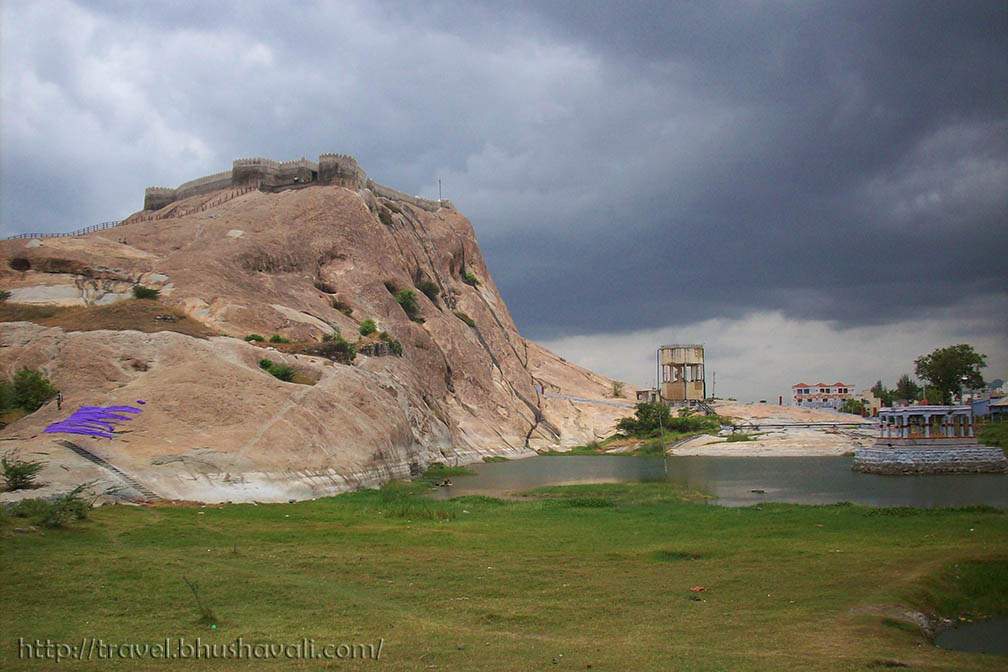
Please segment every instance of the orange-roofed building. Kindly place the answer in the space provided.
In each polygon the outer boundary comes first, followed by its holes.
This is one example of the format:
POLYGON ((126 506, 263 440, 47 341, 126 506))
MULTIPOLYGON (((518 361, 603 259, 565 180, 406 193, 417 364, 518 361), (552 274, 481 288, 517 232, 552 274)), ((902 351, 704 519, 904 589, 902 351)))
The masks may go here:
POLYGON ((845 400, 853 398, 855 393, 854 386, 839 381, 832 384, 827 384, 819 382, 812 386, 801 381, 792 386, 792 405, 797 407, 812 408, 824 408, 839 410, 845 400))

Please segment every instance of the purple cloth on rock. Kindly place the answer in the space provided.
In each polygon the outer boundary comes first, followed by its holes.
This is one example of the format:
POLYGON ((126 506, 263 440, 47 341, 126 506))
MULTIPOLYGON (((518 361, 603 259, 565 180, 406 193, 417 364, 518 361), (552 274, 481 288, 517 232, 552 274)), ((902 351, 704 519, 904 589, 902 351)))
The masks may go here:
POLYGON ((138 414, 143 410, 130 406, 112 406, 108 407, 86 406, 81 406, 75 413, 63 420, 50 424, 43 433, 59 433, 74 434, 113 439, 117 424, 134 419, 122 413, 138 414))

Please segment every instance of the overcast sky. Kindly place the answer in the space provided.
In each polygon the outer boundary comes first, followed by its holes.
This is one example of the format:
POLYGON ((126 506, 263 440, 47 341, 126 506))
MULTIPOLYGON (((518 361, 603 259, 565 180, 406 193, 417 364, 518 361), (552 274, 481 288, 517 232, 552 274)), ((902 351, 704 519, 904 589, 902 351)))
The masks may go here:
POLYGON ((918 2, 533 2, 170 2, 3 2, 0 138, 3 234, 75 229, 139 210, 146 185, 168 186, 230 168, 232 159, 257 155, 286 160, 328 152, 352 153, 376 182, 435 198, 438 186, 472 222, 495 280, 523 334, 584 365, 639 386, 653 383, 655 348, 663 342, 704 342, 719 396, 774 399, 796 382, 894 383, 919 355, 956 342, 971 342, 990 357, 986 378, 1008 377, 1008 7, 1004 1, 918 2))

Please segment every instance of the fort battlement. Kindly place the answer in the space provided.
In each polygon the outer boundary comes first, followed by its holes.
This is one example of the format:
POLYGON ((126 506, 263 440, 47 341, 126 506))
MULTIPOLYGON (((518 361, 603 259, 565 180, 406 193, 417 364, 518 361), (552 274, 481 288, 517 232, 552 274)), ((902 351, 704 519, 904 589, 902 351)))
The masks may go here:
POLYGON ((233 160, 232 169, 186 182, 176 188, 150 187, 145 190, 144 210, 158 210, 176 201, 194 196, 231 188, 246 189, 250 187, 268 191, 275 191, 290 187, 299 187, 310 184, 342 186, 353 190, 370 189, 374 194, 387 199, 403 201, 429 211, 435 211, 441 207, 452 207, 448 201, 430 200, 408 195, 376 183, 369 179, 354 157, 345 154, 323 153, 316 162, 303 157, 294 161, 281 162, 263 157, 241 158, 233 160))

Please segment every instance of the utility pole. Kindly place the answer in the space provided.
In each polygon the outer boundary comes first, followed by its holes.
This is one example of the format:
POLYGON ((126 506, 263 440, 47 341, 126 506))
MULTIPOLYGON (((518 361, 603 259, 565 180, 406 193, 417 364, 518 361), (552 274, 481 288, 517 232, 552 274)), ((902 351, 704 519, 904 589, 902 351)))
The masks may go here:
POLYGON ((716 398, 716 371, 712 371, 712 398, 716 398))

